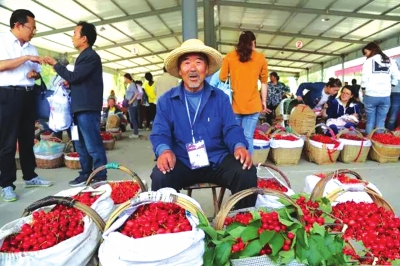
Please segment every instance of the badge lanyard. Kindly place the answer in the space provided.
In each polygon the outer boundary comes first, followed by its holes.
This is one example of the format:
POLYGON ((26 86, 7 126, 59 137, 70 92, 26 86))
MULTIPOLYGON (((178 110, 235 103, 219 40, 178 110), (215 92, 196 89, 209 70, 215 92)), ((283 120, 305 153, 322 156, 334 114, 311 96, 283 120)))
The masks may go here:
POLYGON ((191 129, 191 131, 193 143, 195 143, 194 133, 193 128, 195 122, 199 109, 201 103, 202 95, 201 95, 196 111, 194 116, 193 123, 192 122, 190 116, 189 108, 188 106, 186 94, 185 95, 185 101, 188 117, 191 129))

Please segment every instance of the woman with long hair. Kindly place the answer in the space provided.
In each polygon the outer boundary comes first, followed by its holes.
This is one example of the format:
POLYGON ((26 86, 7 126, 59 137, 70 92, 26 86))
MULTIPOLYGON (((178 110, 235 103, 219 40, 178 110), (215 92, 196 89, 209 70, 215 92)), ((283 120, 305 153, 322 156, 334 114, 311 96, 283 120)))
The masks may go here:
POLYGON ((149 105, 146 109, 147 116, 146 123, 146 129, 150 129, 151 126, 154 120, 156 112, 156 102, 155 83, 152 75, 150 72, 146 72, 148 73, 145 73, 145 78, 147 82, 144 83, 144 85, 143 89, 147 96, 149 105))
POLYGON ((400 73, 395 62, 387 56, 375 42, 372 42, 363 47, 362 52, 367 58, 363 65, 362 71, 361 86, 363 94, 363 101, 367 120, 366 123, 366 133, 369 134, 375 127, 383 128, 385 125, 386 116, 390 107, 390 97, 392 88, 395 86, 400 78, 400 73))
POLYGON ((131 123, 133 127, 133 131, 129 138, 137 138, 139 137, 138 132, 137 109, 139 108, 137 97, 139 96, 139 92, 133 79, 129 73, 124 74, 124 80, 127 85, 128 86, 126 91, 125 98, 128 102, 128 108, 129 118, 131 123))
POLYGON ((333 131, 336 135, 340 128, 348 128, 355 127, 361 117, 361 111, 360 107, 357 103, 355 97, 355 88, 351 86, 347 85, 341 89, 339 98, 334 99, 329 105, 328 108, 324 108, 322 111, 322 117, 328 117, 327 124, 333 131))
POLYGON ((271 112, 266 108, 267 98, 267 91, 268 71, 267 60, 263 54, 255 50, 256 46, 256 39, 254 33, 250 31, 243 31, 240 36, 235 50, 230 52, 225 56, 220 73, 220 80, 224 82, 229 78, 232 90, 233 90, 232 105, 238 124, 242 126, 249 146, 248 150, 252 155, 253 151, 253 137, 260 112, 271 112), (261 99, 258 89, 258 80, 261 80, 261 99))

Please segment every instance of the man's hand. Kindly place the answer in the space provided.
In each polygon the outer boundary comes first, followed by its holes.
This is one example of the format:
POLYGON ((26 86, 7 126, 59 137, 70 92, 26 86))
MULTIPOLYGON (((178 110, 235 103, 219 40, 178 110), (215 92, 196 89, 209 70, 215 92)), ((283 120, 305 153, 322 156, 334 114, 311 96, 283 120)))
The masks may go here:
POLYGON ((54 58, 53 58, 49 56, 47 56, 44 58, 45 62, 46 63, 50 65, 53 66, 58 63, 57 62, 54 58))
POLYGON ((27 73, 27 78, 30 79, 36 79, 40 77, 40 74, 34 70, 32 70, 27 73))
POLYGON ((157 161, 157 168, 164 174, 171 171, 175 166, 176 162, 176 158, 174 154, 171 150, 167 150, 163 152, 162 153, 158 158, 157 161))
POLYGON ((302 96, 297 96, 297 100, 299 101, 303 101, 303 100, 302 96))
POLYGON ((241 164, 243 164, 243 170, 248 169, 250 169, 252 165, 252 159, 250 153, 243 147, 239 147, 234 151, 234 155, 236 159, 236 160, 240 160, 241 164))

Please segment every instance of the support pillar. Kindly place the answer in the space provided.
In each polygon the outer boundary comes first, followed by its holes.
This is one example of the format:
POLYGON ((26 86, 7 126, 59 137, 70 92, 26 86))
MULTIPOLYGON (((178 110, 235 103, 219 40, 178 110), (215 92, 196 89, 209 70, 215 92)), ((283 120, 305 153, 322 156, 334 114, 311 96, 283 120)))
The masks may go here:
POLYGON ((321 63, 321 82, 324 82, 324 63, 321 63))
POLYGON ((204 20, 204 40, 205 44, 216 49, 216 42, 215 32, 214 11, 214 1, 212 0, 203 0, 204 20))
POLYGON ((311 82, 309 80, 309 68, 306 69, 307 73, 306 71, 306 76, 307 82, 311 82))
POLYGON ((344 84, 344 78, 345 74, 344 71, 345 73, 344 68, 345 70, 344 66, 345 60, 345 56, 343 55, 341 55, 342 70, 342 75, 341 79, 343 84, 344 84))
POLYGON ((182 2, 182 15, 183 41, 185 41, 189 39, 197 39, 198 37, 198 29, 197 8, 197 0, 185 0, 183 1, 182 2))

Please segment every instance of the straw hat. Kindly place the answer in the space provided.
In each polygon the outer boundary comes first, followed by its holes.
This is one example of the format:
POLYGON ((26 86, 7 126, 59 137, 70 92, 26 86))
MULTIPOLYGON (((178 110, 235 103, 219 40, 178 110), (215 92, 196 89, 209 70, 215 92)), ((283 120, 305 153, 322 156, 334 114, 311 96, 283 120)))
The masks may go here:
POLYGON ((178 58, 183 55, 189 53, 203 53, 208 57, 209 61, 209 67, 208 76, 214 73, 220 69, 222 62, 222 56, 220 52, 211 47, 205 45, 201 40, 197 39, 189 39, 182 43, 181 46, 173 50, 169 54, 165 59, 164 64, 166 69, 168 73, 175 77, 180 78, 178 66, 178 58))

